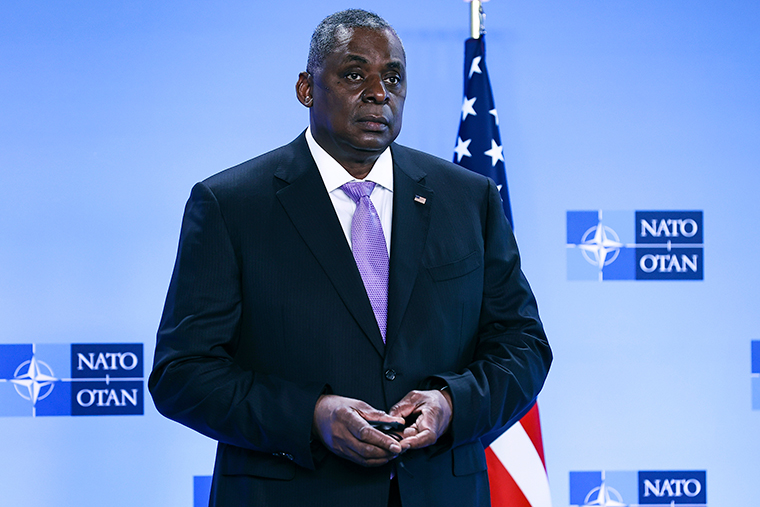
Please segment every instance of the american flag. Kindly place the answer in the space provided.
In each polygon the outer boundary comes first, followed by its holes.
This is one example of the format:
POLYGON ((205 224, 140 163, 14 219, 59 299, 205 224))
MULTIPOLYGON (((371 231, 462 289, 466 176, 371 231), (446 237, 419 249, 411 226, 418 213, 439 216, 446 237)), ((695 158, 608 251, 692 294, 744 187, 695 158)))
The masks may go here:
MULTIPOLYGON (((464 167, 492 178, 496 183, 502 197, 504 212, 510 223, 514 228, 507 184, 503 149, 499 132, 499 118, 494 102, 485 62, 485 35, 477 39, 469 38, 465 44, 464 93, 460 124, 454 156, 454 162, 464 167)), ((535 404, 525 416, 490 444, 486 451, 492 507, 552 507, 545 463, 538 408, 535 404)))

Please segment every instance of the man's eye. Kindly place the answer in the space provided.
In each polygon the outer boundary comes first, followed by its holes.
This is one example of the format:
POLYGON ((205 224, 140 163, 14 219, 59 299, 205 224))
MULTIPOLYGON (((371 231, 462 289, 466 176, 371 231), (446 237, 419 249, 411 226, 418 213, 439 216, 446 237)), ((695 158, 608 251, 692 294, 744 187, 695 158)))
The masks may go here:
POLYGON ((401 81, 400 77, 398 76, 390 76, 385 78, 386 82, 387 82, 392 85, 396 85, 400 83, 401 81))
POLYGON ((346 78, 350 81, 357 81, 361 80, 362 76, 358 73, 356 72, 351 72, 351 73, 346 74, 346 78))

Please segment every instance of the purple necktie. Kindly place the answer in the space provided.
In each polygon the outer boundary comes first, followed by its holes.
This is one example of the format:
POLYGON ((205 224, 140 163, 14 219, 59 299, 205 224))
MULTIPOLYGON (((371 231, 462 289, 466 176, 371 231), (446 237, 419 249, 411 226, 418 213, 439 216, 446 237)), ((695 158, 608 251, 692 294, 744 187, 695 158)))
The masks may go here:
POLYGON ((352 221, 351 236, 353 254, 378 324, 384 343, 386 336, 389 260, 385 239, 378 213, 369 197, 375 185, 375 182, 357 181, 344 184, 341 188, 357 205, 352 221))

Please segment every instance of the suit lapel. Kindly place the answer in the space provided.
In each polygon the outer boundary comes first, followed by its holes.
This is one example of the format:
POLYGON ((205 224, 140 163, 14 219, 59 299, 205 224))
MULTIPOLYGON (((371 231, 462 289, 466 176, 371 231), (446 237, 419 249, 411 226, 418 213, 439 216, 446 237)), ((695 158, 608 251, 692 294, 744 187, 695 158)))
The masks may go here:
POLYGON ((321 177, 303 135, 290 144, 293 149, 294 157, 291 163, 281 165, 275 172, 275 177, 287 183, 275 193, 294 226, 324 270, 344 303, 379 354, 383 355, 385 347, 360 275, 321 177))
POLYGON ((434 194, 432 190, 424 185, 425 172, 410 163, 403 148, 394 144, 392 149, 394 164, 393 217, 391 246, 388 321, 386 339, 386 347, 391 346, 398 334, 419 269, 427 235, 434 194))

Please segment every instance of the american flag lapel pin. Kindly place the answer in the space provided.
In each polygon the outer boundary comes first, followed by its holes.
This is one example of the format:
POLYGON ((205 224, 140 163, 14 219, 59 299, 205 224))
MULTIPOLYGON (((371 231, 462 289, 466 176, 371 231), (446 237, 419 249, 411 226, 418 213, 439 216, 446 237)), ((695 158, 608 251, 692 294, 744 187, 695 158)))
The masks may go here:
POLYGON ((426 198, 419 195, 415 195, 414 200, 416 202, 423 205, 426 203, 426 198))

